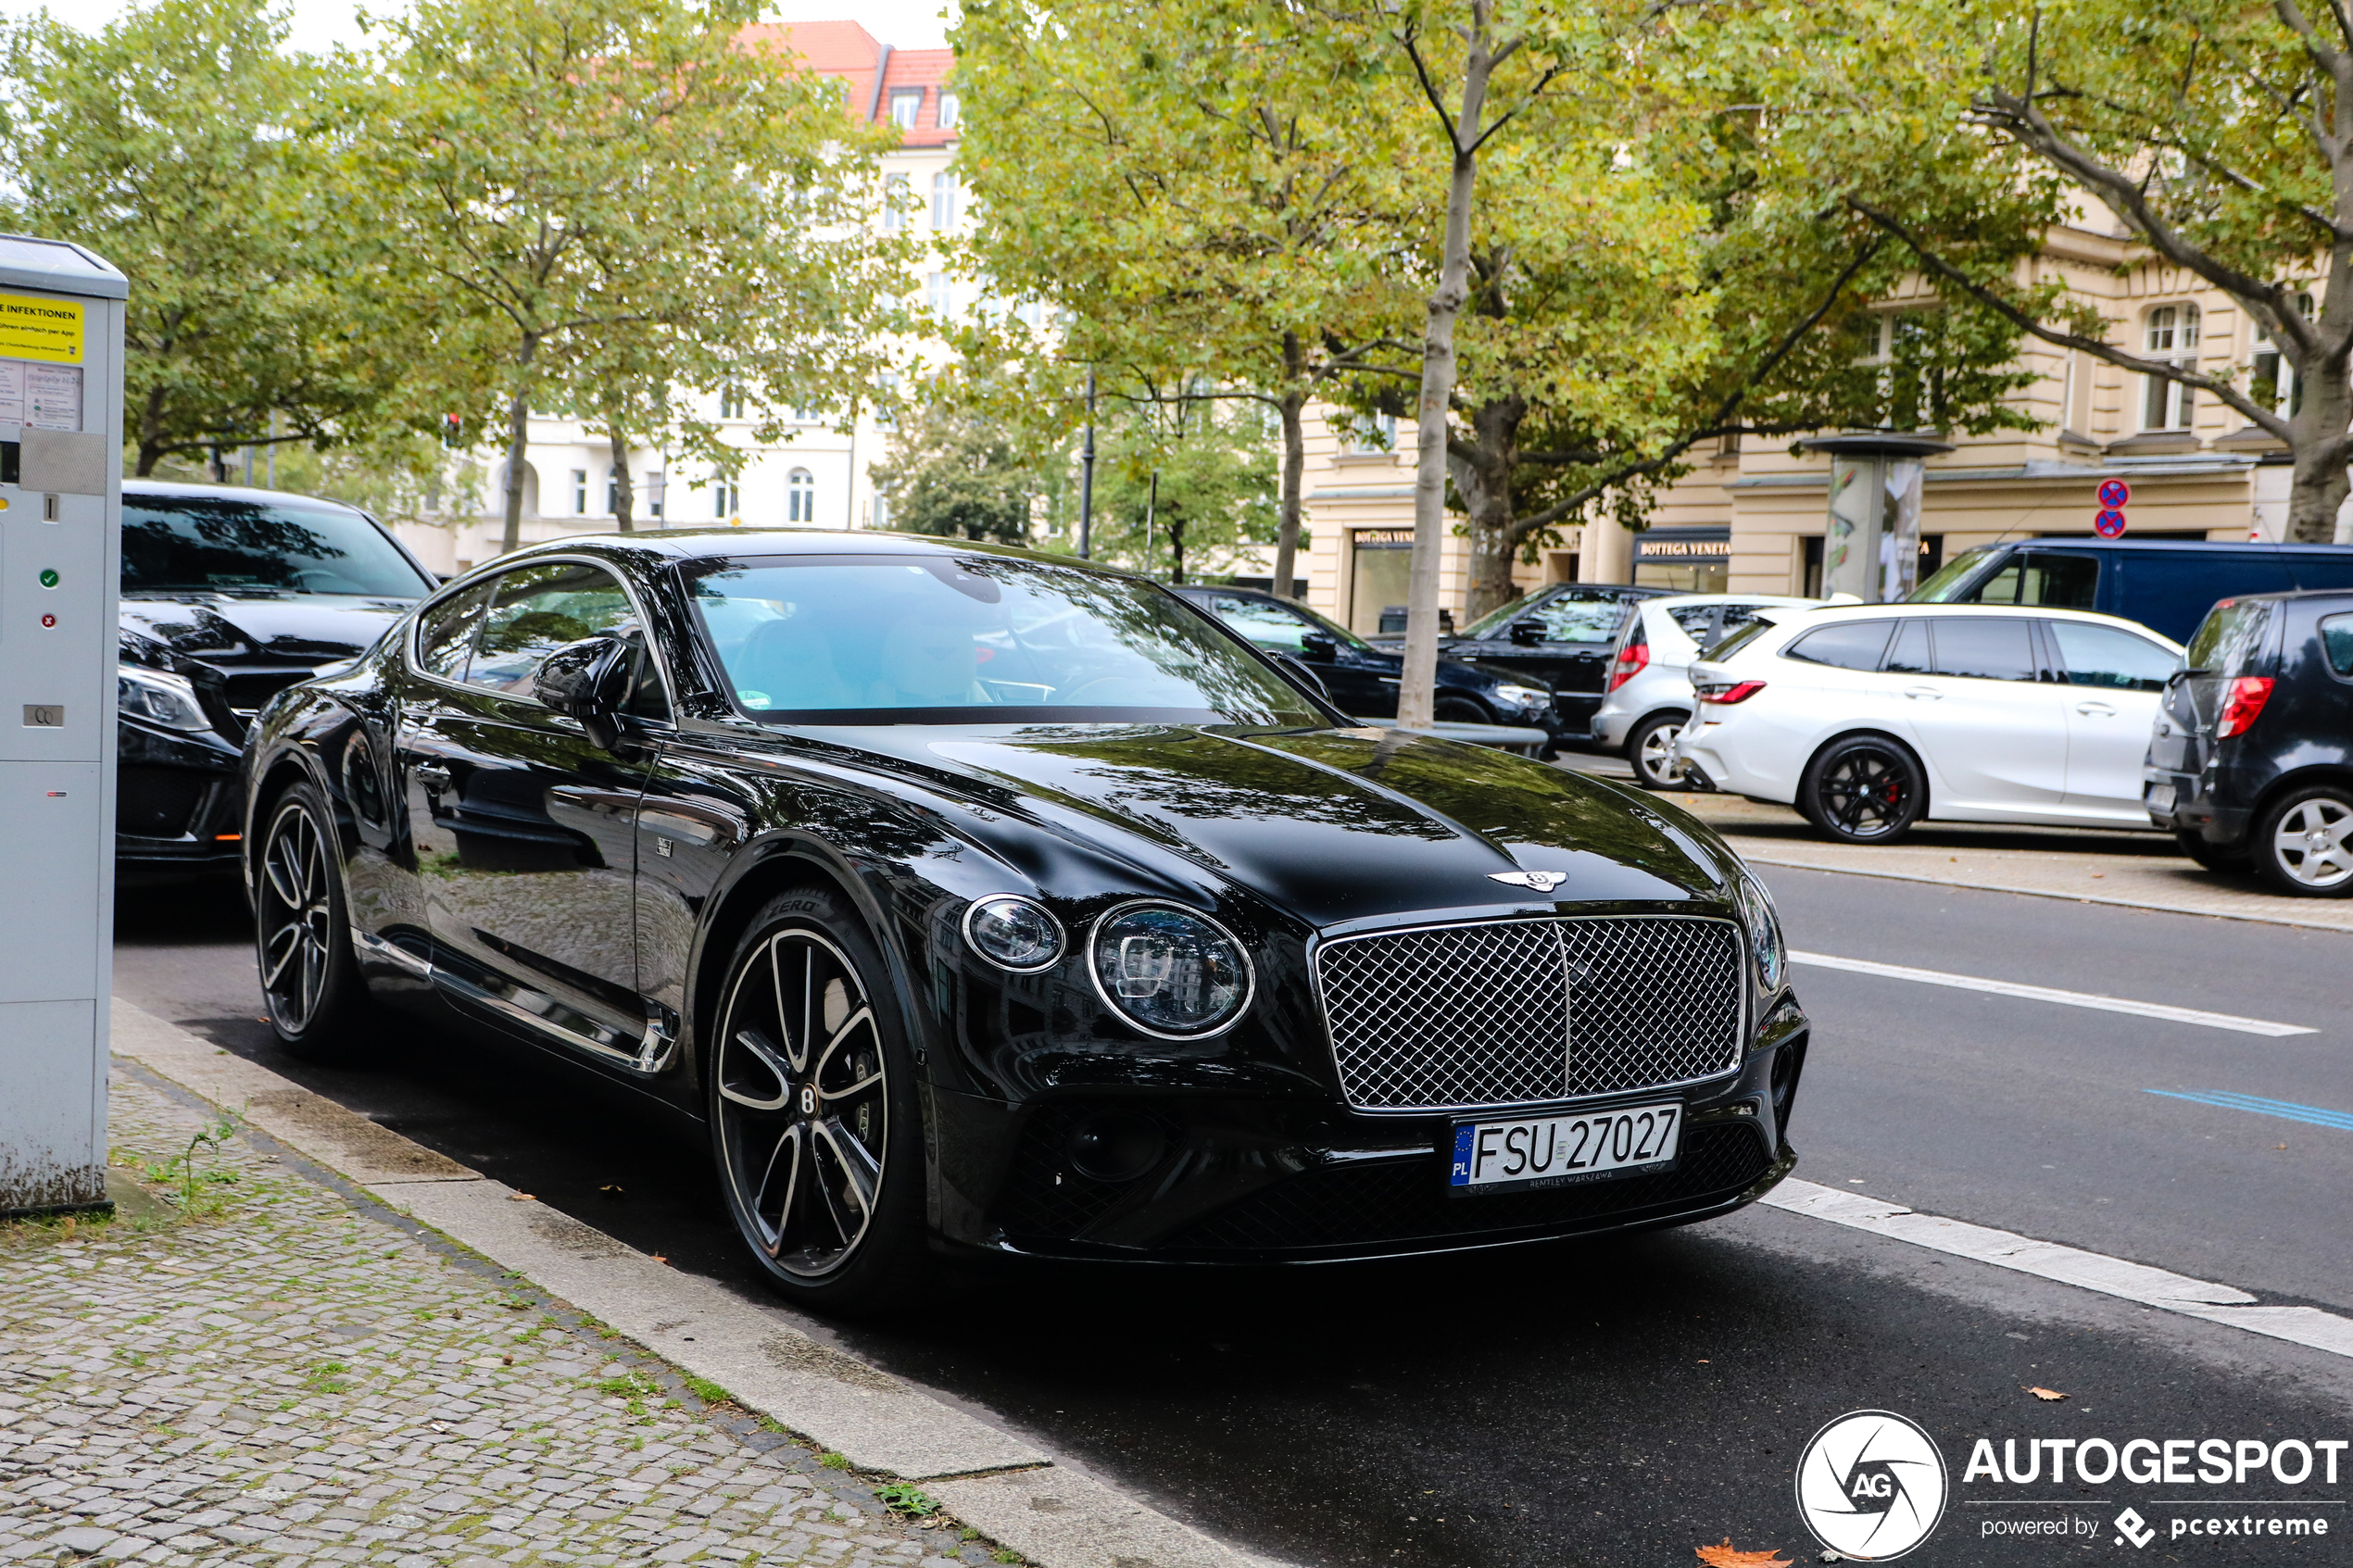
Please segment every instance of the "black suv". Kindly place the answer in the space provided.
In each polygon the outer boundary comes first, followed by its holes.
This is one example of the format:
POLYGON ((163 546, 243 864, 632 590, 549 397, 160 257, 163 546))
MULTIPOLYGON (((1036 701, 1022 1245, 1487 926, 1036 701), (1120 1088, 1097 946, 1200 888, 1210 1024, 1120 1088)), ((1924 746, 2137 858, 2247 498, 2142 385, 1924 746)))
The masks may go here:
MULTIPOLYGON (((1403 659, 1399 653, 1381 649, 1305 607, 1259 590, 1186 583, 1172 590, 1215 617, 1259 647, 1298 658, 1311 669, 1336 706, 1353 717, 1392 718, 1396 715, 1403 659)), ((1554 692, 1543 681, 1522 673, 1441 658, 1437 666, 1434 717, 1440 721, 1534 727, 1547 732, 1547 757, 1570 732, 1555 711, 1554 692)))
POLYGON ((2197 630, 2156 721, 2145 771, 2146 805, 2155 825, 2174 832, 2185 851, 2210 870, 2252 867, 2278 890, 2295 896, 2338 897, 2353 894, 2353 592, 2308 592, 2233 597, 2216 604, 2197 630))
MULTIPOLYGON (((1439 645, 1441 657, 1503 671, 1532 676, 1552 687, 1560 730, 1556 738, 1589 741, 1592 717, 1602 702, 1617 642, 1635 601, 1686 592, 1679 589, 1605 583, 1563 583, 1541 588, 1499 608, 1439 645)), ((1403 638, 1373 638, 1374 646, 1402 649, 1403 638)))

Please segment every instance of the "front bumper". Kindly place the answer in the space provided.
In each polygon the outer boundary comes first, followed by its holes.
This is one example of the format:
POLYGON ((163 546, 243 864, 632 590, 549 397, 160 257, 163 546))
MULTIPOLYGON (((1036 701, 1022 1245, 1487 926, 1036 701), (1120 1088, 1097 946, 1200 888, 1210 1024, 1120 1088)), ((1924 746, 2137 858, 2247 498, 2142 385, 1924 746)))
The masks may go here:
MULTIPOLYGON (((933 1212, 936 1232, 950 1249, 966 1253, 1195 1264, 1265 1264, 1401 1256, 1525 1243, 1706 1219, 1755 1200, 1792 1170, 1796 1157, 1783 1135, 1809 1030, 1803 1014, 1787 1003, 1735 1071, 1691 1089, 1635 1091, 1578 1103, 1583 1110, 1680 1098, 1687 1112, 1683 1149, 1673 1170, 1541 1190, 1458 1198, 1444 1185, 1455 1115, 1371 1116, 1326 1103, 1183 1095, 1055 1096, 1023 1106, 936 1089, 930 1098, 940 1154, 933 1212), (1103 1170, 1100 1150, 1126 1148, 1126 1167, 1103 1170)), ((1558 1108, 1530 1107, 1486 1113, 1478 1120, 1513 1120, 1558 1108)))
POLYGON ((133 873, 199 874, 235 871, 241 859, 240 752, 219 734, 168 732, 125 720, 119 722, 115 858, 119 870, 133 873))

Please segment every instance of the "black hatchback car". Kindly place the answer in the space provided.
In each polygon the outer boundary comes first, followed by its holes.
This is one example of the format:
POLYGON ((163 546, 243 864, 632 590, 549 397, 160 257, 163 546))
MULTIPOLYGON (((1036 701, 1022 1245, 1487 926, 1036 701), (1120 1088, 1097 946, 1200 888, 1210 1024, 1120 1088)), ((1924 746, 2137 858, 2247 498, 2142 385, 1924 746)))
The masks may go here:
MULTIPOLYGON (((1216 617, 1261 648, 1296 658, 1308 666, 1337 707, 1356 717, 1394 718, 1397 712, 1403 657, 1380 648, 1303 606, 1258 590, 1188 584, 1171 590, 1216 617)), ((1441 658, 1437 666, 1434 717, 1441 722, 1516 725, 1544 729, 1555 746, 1567 731, 1554 710, 1554 696, 1551 687, 1525 674, 1441 658)))
POLYGON ((787 1294, 842 1310, 902 1298, 929 1251, 1178 1262, 1303 1261, 1481 1247, 1708 1218, 1755 1198, 1794 1162, 1784 1133, 1807 1037, 1766 891, 1705 826, 1639 791, 1501 752, 1351 723, 1277 660, 1156 583, 1061 558, 880 533, 724 530, 552 543, 507 556, 438 593, 353 665, 295 686, 268 708, 245 747, 249 869, 267 1010, 288 1046, 332 1050, 370 997, 461 1014, 703 1119, 726 1201, 751 1259, 787 1294))
POLYGON ((2198 629, 2156 721, 2146 765, 2145 802, 2155 825, 2173 832, 2191 857, 2213 870, 2250 866, 2281 893, 2314 897, 2353 896, 2353 592, 2246 596, 2218 602, 2198 629))
POLYGON ((338 502, 269 491, 132 480, 123 482, 119 645, 117 865, 125 878, 235 873, 240 863, 241 804, 236 785, 242 743, 253 717, 280 690, 363 651, 436 583, 371 517, 338 502))
MULTIPOLYGON (((1491 670, 1530 677, 1554 690, 1558 739, 1590 739, 1592 717, 1604 699, 1610 662, 1631 604, 1641 599, 1667 596, 1680 590, 1619 584, 1564 583, 1545 587, 1494 610, 1440 646, 1441 656, 1491 670)), ((1402 638, 1376 639, 1377 644, 1402 644, 1402 638)))

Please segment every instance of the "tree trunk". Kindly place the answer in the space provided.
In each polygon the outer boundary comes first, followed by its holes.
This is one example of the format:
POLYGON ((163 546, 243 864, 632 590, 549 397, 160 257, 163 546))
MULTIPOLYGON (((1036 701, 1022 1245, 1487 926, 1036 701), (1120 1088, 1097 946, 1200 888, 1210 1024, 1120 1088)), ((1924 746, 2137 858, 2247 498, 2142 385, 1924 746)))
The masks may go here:
POLYGON ((141 417, 141 433, 136 469, 136 477, 148 478, 165 452, 161 430, 164 393, 160 387, 150 388, 141 417))
MULTIPOLYGON (((2326 544, 2335 541, 2338 515, 2349 494, 2347 423, 2353 423, 2353 384, 2347 381, 2347 356, 2340 354, 2315 356, 2313 364, 2298 370, 2303 403, 2293 420, 2293 471, 2285 537, 2291 542, 2326 544)), ((2331 310, 2324 306, 2321 324, 2324 339, 2334 339, 2328 330, 2331 310)), ((2332 278, 2329 294, 2334 296, 2338 282, 2332 278)))
POLYGON ((1511 481, 1517 465, 1517 435, 1529 409, 1526 398, 1516 395, 1481 404, 1466 422, 1469 452, 1450 458, 1450 473, 1466 511, 1469 549, 1466 615, 1474 621, 1520 595, 1513 580, 1513 562, 1525 533, 1517 524, 1511 481))
POLYGON ((626 437, 617 420, 607 423, 611 464, 613 510, 619 533, 626 533, 634 532, 634 487, 628 465, 628 445, 626 437))
POLYGON ((1172 518, 1168 529, 1172 558, 1172 583, 1180 585, 1185 583, 1184 552, 1184 532, 1186 524, 1180 513, 1172 518))
POLYGON ((1457 377, 1455 329, 1467 293, 1469 230, 1475 179, 1475 149, 1491 64, 1488 0, 1472 0, 1461 107, 1449 130, 1452 164, 1440 280, 1428 302, 1423 369, 1416 408, 1416 471, 1415 495, 1415 538, 1409 581, 1407 630, 1398 709, 1399 727, 1427 730, 1434 721, 1434 685, 1438 653, 1441 558, 1444 536, 1448 414, 1457 377))
POLYGON ((1284 336, 1285 391, 1278 404, 1283 446, 1279 503, 1279 522, 1271 588, 1277 596, 1290 598, 1296 576, 1296 558, 1302 529, 1302 495, 1304 461, 1302 412, 1307 395, 1299 381, 1303 371, 1304 356, 1296 332, 1287 332, 1284 336))
POLYGON ((524 484, 524 469, 528 448, 528 394, 520 388, 510 396, 506 480, 504 495, 504 521, 501 554, 511 553, 520 547, 520 529, 524 484))

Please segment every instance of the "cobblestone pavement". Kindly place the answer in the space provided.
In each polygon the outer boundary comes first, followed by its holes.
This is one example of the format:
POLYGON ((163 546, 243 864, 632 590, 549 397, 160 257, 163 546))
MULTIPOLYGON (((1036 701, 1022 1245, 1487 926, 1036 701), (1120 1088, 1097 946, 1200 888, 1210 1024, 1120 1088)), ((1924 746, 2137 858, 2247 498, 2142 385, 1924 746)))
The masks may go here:
POLYGON ((115 1156, 186 1208, 106 1223, 0 1224, 0 1561, 386 1564, 400 1568, 705 1562, 766 1565, 884 1563, 930 1568, 1001 1560, 950 1524, 906 1520, 811 1449, 736 1411, 715 1386, 686 1387, 673 1371, 479 1260, 233 1135, 174 1164, 212 1119, 118 1065, 111 1093, 115 1156))

